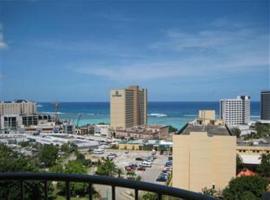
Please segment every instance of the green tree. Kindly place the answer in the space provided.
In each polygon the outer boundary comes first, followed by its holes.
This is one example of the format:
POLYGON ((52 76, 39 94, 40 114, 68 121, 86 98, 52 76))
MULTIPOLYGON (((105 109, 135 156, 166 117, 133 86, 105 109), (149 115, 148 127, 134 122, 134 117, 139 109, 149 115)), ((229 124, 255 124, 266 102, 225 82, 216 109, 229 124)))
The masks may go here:
MULTIPOLYGON (((69 174, 85 174, 87 173, 87 169, 85 167, 81 162, 77 161, 69 161, 65 166, 64 173, 69 174)), ((72 196, 76 196, 77 195, 82 196, 86 194, 87 192, 87 184, 85 183, 79 183, 74 182, 70 183, 70 191, 72 196)), ((58 186, 59 192, 60 195, 64 195, 66 192, 66 188, 65 183, 61 182, 59 182, 57 186, 58 186)))
POLYGON ((57 164, 55 165, 50 168, 50 172, 57 173, 64 173, 64 170, 62 164, 57 164))
POLYGON ((148 192, 147 192, 143 194, 142 199, 145 200, 157 200, 158 198, 157 194, 148 192))
POLYGON ((261 163, 258 167, 257 170, 262 176, 266 177, 270 177, 270 154, 262 154, 261 159, 261 163))
POLYGON ((270 124, 264 124, 257 122, 255 125, 255 129, 257 132, 257 134, 255 134, 259 137, 257 138, 266 137, 270 136, 270 124))
POLYGON ((100 175, 113 176, 118 173, 118 170, 115 164, 112 160, 105 158, 107 159, 105 159, 101 162, 99 163, 97 167, 96 174, 100 175))
POLYGON ((79 163, 80 162, 85 166, 91 166, 91 160, 86 159, 84 155, 81 153, 80 152, 76 152, 76 159, 79 163))
POLYGON ((238 174, 243 168, 243 163, 241 158, 238 153, 236 156, 236 164, 237 170, 236 170, 238 174))
POLYGON ((261 199, 263 193, 267 190, 268 182, 267 180, 261 177, 257 176, 242 176, 231 180, 228 186, 224 189, 223 194, 224 200, 257 200, 261 199))
POLYGON ((43 163, 45 167, 49 167, 53 166, 56 162, 58 155, 58 148, 56 146, 52 145, 46 145, 48 144, 44 145, 40 148, 40 150, 38 156, 40 163, 43 163))
POLYGON ((170 125, 168 127, 169 129, 169 133, 176 132, 178 130, 176 128, 170 125))
POLYGON ((216 190, 213 188, 208 188, 206 187, 202 189, 203 194, 210 196, 216 197, 217 195, 217 190, 216 190))
POLYGON ((239 138, 241 134, 241 130, 239 128, 235 127, 230 130, 232 134, 233 135, 237 137, 238 138, 239 138))
MULTIPOLYGON (((8 172, 38 172, 38 168, 32 160, 24 156, 13 151, 9 148, 6 146, 2 144, 0 144, 0 171, 1 173, 8 172)), ((19 198, 20 192, 20 186, 18 182, 10 181, 1 181, 0 184, 0 199, 15 200, 19 198)), ((27 199, 34 199, 39 200, 44 198, 43 195, 43 186, 40 182, 26 181, 28 182, 24 182, 24 198, 27 199)), ((51 185, 49 185, 49 199, 53 198, 51 194, 51 185)))
POLYGON ((28 141, 23 141, 19 143, 18 143, 21 147, 25 147, 30 146, 30 142, 28 141))

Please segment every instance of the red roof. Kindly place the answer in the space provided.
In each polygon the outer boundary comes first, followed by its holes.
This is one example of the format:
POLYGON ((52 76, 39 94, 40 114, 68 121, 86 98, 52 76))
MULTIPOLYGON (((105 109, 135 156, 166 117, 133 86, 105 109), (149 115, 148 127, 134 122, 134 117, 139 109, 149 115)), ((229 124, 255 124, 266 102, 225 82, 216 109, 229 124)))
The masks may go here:
POLYGON ((244 176, 255 176, 256 174, 256 173, 248 169, 244 169, 240 171, 237 175, 237 177, 244 176))

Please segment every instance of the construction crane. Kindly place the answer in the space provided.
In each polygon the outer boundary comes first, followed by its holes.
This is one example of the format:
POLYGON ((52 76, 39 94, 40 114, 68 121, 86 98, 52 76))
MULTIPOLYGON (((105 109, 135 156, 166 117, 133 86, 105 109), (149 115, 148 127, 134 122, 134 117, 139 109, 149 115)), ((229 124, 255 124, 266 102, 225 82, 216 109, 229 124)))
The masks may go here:
POLYGON ((58 117, 59 103, 58 102, 54 102, 53 105, 54 109, 55 123, 58 124, 59 124, 59 115, 58 117))
POLYGON ((82 116, 82 114, 78 114, 78 116, 76 124, 76 128, 80 127, 79 126, 79 122, 82 116))

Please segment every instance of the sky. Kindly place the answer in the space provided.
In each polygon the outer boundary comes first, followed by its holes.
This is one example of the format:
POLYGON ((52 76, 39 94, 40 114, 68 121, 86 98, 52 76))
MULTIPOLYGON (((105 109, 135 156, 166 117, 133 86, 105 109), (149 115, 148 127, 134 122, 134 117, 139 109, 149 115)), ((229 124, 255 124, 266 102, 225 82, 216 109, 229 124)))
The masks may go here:
POLYGON ((238 95, 250 95, 252 100, 258 101, 261 90, 270 89, 270 21, 270 6, 267 0, 250 1, 246 0, 228 1, 189 1, 185 0, 173 1, 145 1, 141 0, 133 1, 79 1, 57 1, 21 0, 19 1, 0 1, 0 100, 9 100, 23 98, 38 101, 109 101, 109 90, 116 88, 124 88, 130 85, 137 85, 148 90, 149 101, 217 101, 222 98, 232 98, 238 95))

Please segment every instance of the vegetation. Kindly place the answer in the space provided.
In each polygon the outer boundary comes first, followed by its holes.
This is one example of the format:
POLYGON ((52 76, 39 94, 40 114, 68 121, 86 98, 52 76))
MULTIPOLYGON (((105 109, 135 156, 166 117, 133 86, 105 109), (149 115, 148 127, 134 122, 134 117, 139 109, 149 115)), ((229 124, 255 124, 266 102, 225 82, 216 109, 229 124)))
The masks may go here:
POLYGON ((241 134, 241 130, 239 128, 235 127, 231 129, 230 130, 232 134, 233 135, 237 137, 238 138, 239 138, 241 134))
POLYGON ((90 167, 92 165, 91 160, 85 158, 85 157, 82 153, 78 152, 76 152, 76 161, 80 162, 82 164, 87 167, 90 167))
POLYGON ((28 141, 21 141, 23 142, 19 142, 18 145, 22 146, 20 147, 25 147, 30 146, 30 142, 28 141))
POLYGON ((176 128, 170 125, 169 127, 168 125, 169 131, 169 133, 176 132, 178 130, 176 128))
POLYGON ((50 167, 54 165, 55 165, 56 161, 58 157, 58 148, 53 145, 43 145, 40 149, 38 156, 40 163, 41 163, 46 167, 50 167))
POLYGON ((242 170, 244 166, 243 167, 243 163, 241 158, 238 153, 236 156, 236 166, 237 170, 236 170, 238 174, 241 170, 242 170))
POLYGON ((216 190, 213 188, 208 188, 206 187, 202 189, 203 194, 214 197, 217 197, 218 193, 217 190, 216 190))
POLYGON ((145 200, 157 200, 158 197, 157 194, 148 192, 147 191, 144 195, 143 193, 142 199, 145 200))
POLYGON ((256 123, 254 127, 254 128, 256 132, 252 132, 251 134, 245 136, 244 139, 256 139, 261 138, 270 137, 270 124, 264 124, 257 122, 256 123))
POLYGON ((270 136, 270 124, 264 124, 257 122, 255 125, 255 130, 257 131, 257 135, 259 138, 268 137, 270 136))
MULTIPOLYGON (((6 146, 2 144, 0 144, 0 172, 38 172, 38 168, 32 160, 24 156, 13 151, 9 148, 6 146)), ((8 199, 13 200, 18 199, 18 198, 20 194, 20 187, 18 182, 6 181, 4 182, 0 182, 0 199, 8 199)), ((28 181, 24 183, 24 190, 25 188, 24 195, 25 199, 34 199, 36 200, 43 199, 42 192, 43 186, 40 182, 36 182, 28 181)), ((49 199, 53 198, 51 194, 51 188, 49 184, 49 199)))
POLYGON ((113 161, 109 159, 105 159, 101 162, 99 162, 97 167, 96 174, 99 175, 113 176, 117 174, 118 174, 118 169, 113 161))
POLYGON ((228 186, 224 189, 223 194, 224 200, 257 200, 261 199, 263 193, 267 190, 268 182, 267 180, 261 177, 257 176, 242 176, 231 180, 228 186))
MULTIPOLYGON (((51 169, 53 173, 54 172, 60 172, 68 174, 86 174, 87 172, 86 168, 81 162, 77 161, 69 161, 64 167, 64 169, 61 165, 57 165, 51 169)), ((85 183, 79 183, 73 182, 71 183, 70 184, 70 188, 71 196, 84 196, 87 192, 87 184, 85 183)), ((65 183, 61 182, 60 181, 57 185, 59 195, 65 195, 66 193, 66 187, 65 183)))
POLYGON ((270 154, 262 154, 261 159, 261 164, 258 166, 257 170, 260 174, 261 175, 264 177, 270 177, 270 154))

